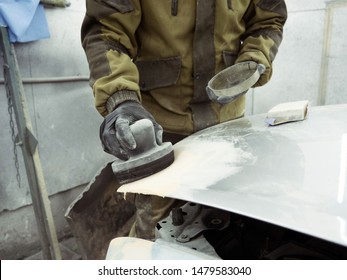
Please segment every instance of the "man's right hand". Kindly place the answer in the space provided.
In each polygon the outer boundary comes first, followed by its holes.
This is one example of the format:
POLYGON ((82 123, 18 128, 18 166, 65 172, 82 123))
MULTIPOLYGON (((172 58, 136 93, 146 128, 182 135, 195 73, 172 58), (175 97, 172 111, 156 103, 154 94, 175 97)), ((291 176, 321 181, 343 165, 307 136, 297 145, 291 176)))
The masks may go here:
POLYGON ((156 140, 158 145, 162 145, 162 139, 163 129, 155 120, 153 116, 139 103, 135 101, 125 101, 117 106, 114 111, 107 115, 100 127, 100 138, 104 151, 115 156, 120 159, 124 160, 128 160, 129 158, 128 150, 132 150, 136 148, 136 143, 129 126, 140 119, 148 119, 152 121, 155 130, 156 140))

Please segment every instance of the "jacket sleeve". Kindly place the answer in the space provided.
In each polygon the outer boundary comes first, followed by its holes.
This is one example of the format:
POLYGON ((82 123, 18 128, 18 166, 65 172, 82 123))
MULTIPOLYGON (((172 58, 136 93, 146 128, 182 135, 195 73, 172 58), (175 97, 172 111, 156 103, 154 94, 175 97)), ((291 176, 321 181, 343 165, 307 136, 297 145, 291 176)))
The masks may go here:
POLYGON ((244 61, 254 61, 262 64, 266 66, 266 70, 254 87, 266 84, 270 80, 272 73, 272 63, 275 58, 283 36, 283 27, 287 18, 287 12, 286 5, 284 0, 253 0, 244 17, 246 25, 246 31, 242 38, 243 43, 238 56, 236 63, 244 61))
POLYGON ((95 99, 95 105, 100 114, 104 116, 113 110, 120 103, 127 100, 133 100, 140 101, 139 78, 138 71, 132 60, 136 55, 137 51, 137 46, 135 34, 140 21, 141 15, 140 10, 136 1, 126 0, 86 0, 86 14, 81 29, 81 37, 82 45, 85 51, 89 65, 90 73, 90 85, 92 86, 95 99))

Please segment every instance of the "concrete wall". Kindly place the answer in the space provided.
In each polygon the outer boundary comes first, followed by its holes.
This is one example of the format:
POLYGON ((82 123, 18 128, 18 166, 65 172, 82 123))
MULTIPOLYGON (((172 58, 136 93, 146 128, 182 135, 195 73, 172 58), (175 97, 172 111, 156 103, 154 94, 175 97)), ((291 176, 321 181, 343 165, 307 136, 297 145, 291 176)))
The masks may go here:
MULTIPOLYGON (((95 109, 93 103, 93 96, 87 80, 88 75, 88 66, 80 42, 80 28, 84 13, 84 0, 73 0, 69 8, 46 8, 46 15, 51 35, 50 39, 24 44, 16 44, 16 52, 22 79, 33 78, 41 79, 50 78, 65 78, 78 77, 77 81, 67 82, 25 83, 24 88, 31 117, 33 128, 39 143, 39 150, 48 193, 54 194, 88 182, 103 163, 109 159, 102 151, 98 137, 98 127, 102 119, 95 109)), ((27 184, 24 165, 21 159, 21 149, 18 148, 21 183, 21 188, 18 187, 14 165, 12 141, 4 89, 2 86, 0 124, 2 128, 0 139, 0 187, 0 211, 5 209, 12 210, 27 204, 31 202, 27 184)))
MULTIPOLYGON (((80 42, 80 28, 85 9, 85 0, 72 0, 69 8, 46 8, 45 11, 51 35, 50 39, 15 45, 16 52, 22 79, 25 81, 24 88, 34 132, 37 138, 43 172, 48 193, 52 201, 52 209, 59 237, 65 236, 69 229, 64 218, 64 213, 67 207, 77 196, 79 188, 89 182, 104 163, 113 158, 103 153, 98 136, 98 128, 102 119, 95 109, 93 103, 93 96, 87 80, 89 74, 88 67, 80 42), (41 80, 52 78, 75 79, 70 82, 63 82, 31 83, 30 78, 41 80)), ((21 258, 28 254, 29 250, 39 246, 38 238, 29 189, 26 177, 25 169, 20 147, 18 151, 19 167, 21 182, 20 187, 16 178, 16 172, 11 135, 10 122, 4 85, 0 83, 0 125, 1 129, 0 138, 0 258, 21 258)))
MULTIPOLYGON (((71 0, 71 6, 67 8, 46 8, 46 14, 51 34, 51 39, 24 44, 16 44, 16 50, 22 78, 47 78, 54 77, 65 78, 78 77, 74 82, 25 83, 24 87, 35 133, 38 140, 42 165, 48 192, 54 202, 53 209, 55 220, 61 232, 59 236, 64 235, 68 229, 64 223, 63 212, 76 195, 74 188, 88 183, 103 163, 113 158, 102 152, 98 137, 98 128, 102 119, 94 109, 92 93, 87 81, 88 67, 80 42, 80 28, 85 8, 84 0, 71 0)), ((347 40, 343 30, 347 23, 347 0, 334 1, 316 0, 287 0, 289 16, 284 32, 284 39, 274 64, 274 73, 271 81, 263 87, 247 92, 247 114, 263 113, 275 105, 282 102, 308 99, 312 105, 343 103, 347 102, 346 86, 347 40)), ((38 244, 34 226, 27 226, 34 224, 32 213, 24 214, 24 209, 31 211, 30 205, 31 200, 20 149, 18 149, 21 187, 18 186, 13 155, 13 147, 4 86, 0 84, 0 130, 0 258, 5 258, 4 253, 8 254, 11 244, 38 244)), ((19 257, 24 255, 17 251, 12 257, 19 257)))

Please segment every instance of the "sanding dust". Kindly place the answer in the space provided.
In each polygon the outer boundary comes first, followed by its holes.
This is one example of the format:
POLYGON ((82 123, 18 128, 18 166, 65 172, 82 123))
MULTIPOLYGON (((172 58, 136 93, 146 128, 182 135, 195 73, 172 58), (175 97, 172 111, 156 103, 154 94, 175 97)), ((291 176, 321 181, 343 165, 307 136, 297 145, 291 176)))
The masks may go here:
POLYGON ((155 174, 140 180, 123 185, 117 190, 120 192, 151 194, 165 197, 180 189, 187 191, 190 190, 204 189, 227 177, 237 173, 242 169, 242 162, 255 160, 252 154, 240 147, 235 145, 236 141, 217 140, 209 141, 202 139, 195 139, 192 141, 182 141, 174 146, 175 159, 173 164, 161 171, 155 174))

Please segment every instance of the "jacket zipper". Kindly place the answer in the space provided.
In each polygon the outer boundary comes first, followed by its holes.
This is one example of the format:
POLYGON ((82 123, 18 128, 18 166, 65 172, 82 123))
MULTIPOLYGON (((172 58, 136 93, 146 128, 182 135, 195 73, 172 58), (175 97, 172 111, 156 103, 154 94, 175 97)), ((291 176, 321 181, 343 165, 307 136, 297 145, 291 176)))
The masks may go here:
POLYGON ((178 10, 178 0, 172 0, 171 11, 171 15, 173 16, 177 16, 178 10))
POLYGON ((233 4, 232 6, 232 0, 227 0, 227 3, 228 9, 233 10, 233 6, 232 8, 233 4))

